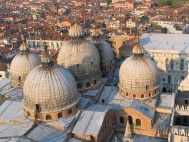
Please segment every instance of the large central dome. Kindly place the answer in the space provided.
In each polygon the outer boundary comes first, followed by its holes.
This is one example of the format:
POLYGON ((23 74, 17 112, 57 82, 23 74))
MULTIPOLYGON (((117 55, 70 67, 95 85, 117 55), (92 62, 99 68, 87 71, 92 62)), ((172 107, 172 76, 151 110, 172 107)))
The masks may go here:
POLYGON ((82 27, 77 24, 74 25, 74 26, 70 28, 69 33, 70 37, 71 35, 72 40, 66 43, 61 49, 59 53, 58 58, 57 60, 58 64, 62 65, 68 69, 69 69, 75 78, 76 82, 77 82, 78 90, 83 91, 85 91, 89 89, 97 87, 100 85, 101 81, 100 76, 101 78, 100 63, 100 58, 98 52, 96 48, 92 43, 88 41, 83 38, 84 31, 82 27))
POLYGON ((120 82, 119 87, 120 94, 124 96, 124 97, 131 98, 143 99, 151 97, 157 95, 159 87, 159 81, 158 70, 155 64, 151 59, 146 56, 144 56, 144 50, 142 46, 138 45, 136 45, 133 49, 133 55, 124 61, 122 65, 121 65, 119 77, 120 82))
POLYGON ((23 90, 24 92, 24 102, 23 100, 25 114, 31 118, 35 118, 36 113, 39 113, 38 118, 42 120, 55 120, 59 118, 64 117, 63 118, 76 112, 76 111, 79 106, 80 95, 78 94, 75 80, 71 73, 66 69, 63 66, 55 64, 52 63, 51 58, 48 54, 43 54, 42 59, 42 65, 39 66, 33 69, 28 75, 25 81, 23 90))

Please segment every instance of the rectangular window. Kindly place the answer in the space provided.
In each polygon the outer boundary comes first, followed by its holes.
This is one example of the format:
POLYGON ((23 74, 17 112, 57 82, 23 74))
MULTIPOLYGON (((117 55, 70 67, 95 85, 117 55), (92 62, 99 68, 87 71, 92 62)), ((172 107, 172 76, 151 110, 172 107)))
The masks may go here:
POLYGON ((185 100, 185 104, 188 104, 188 100, 185 100))

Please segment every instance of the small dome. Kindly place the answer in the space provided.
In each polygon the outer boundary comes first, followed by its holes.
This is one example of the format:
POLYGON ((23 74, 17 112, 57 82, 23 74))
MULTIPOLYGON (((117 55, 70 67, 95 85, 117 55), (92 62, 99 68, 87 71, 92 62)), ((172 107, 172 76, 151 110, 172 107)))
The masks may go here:
POLYGON ((159 81, 158 70, 156 66, 152 60, 146 56, 143 55, 143 54, 140 56, 136 56, 136 53, 139 54, 143 53, 143 46, 141 49, 141 46, 135 46, 134 55, 133 55, 125 60, 122 64, 120 68, 119 79, 120 82, 119 87, 120 93, 125 97, 132 98, 143 99, 148 98, 154 96, 158 94, 159 85, 159 81))
POLYGON ((100 61, 101 67, 101 71, 102 69, 103 74, 106 74, 110 72, 114 67, 113 65, 114 63, 113 51, 109 43, 108 43, 99 36, 100 35, 96 33, 96 34, 93 35, 92 42, 98 50, 100 56, 101 62, 100 61))
POLYGON ((138 44, 134 46, 133 51, 132 49, 133 54, 143 54, 144 52, 144 48, 138 44))
POLYGON ((75 22, 74 26, 71 27, 69 31, 69 36, 73 38, 80 37, 84 35, 84 30, 81 26, 76 23, 75 22))
POLYGON ((20 50, 23 51, 27 50, 28 48, 26 43, 22 43, 20 47, 20 50))
POLYGON ((64 45, 59 52, 57 60, 58 64, 62 65, 66 68, 70 70, 70 71, 73 75, 78 85, 78 89, 81 91, 82 90, 87 90, 93 86, 93 87, 99 85, 101 81, 99 81, 100 77, 101 77, 100 64, 100 58, 97 50, 95 46, 90 42, 84 39, 80 39, 80 40, 73 41, 73 40, 70 41, 65 44, 64 45))
MULTIPOLYGON (((57 113, 64 113, 62 112, 64 111, 68 111, 66 110, 71 109, 73 110, 70 112, 76 112, 76 109, 71 107, 75 106, 78 102, 79 104, 80 96, 77 91, 76 83, 74 78, 70 72, 62 66, 55 64, 51 66, 45 66, 41 65, 33 69, 28 75, 25 81, 23 90, 24 94, 24 100, 23 102, 25 111, 29 111, 30 113, 31 114, 36 111, 36 105, 38 105, 39 112, 42 116, 41 120, 46 120, 45 116, 47 115, 51 116, 57 113)), ((62 114, 61 117, 67 117, 67 112, 64 112, 66 114, 64 116, 62 114)), ((57 114, 56 118, 53 119, 58 119, 58 114, 57 114)), ((29 117, 33 118, 31 115, 29 117)))
POLYGON ((28 52, 24 52, 24 50, 20 50, 22 51, 17 55, 14 58, 11 63, 10 67, 10 71, 12 83, 13 86, 22 86, 26 78, 26 77, 31 70, 37 66, 41 64, 40 58, 37 54, 28 52))

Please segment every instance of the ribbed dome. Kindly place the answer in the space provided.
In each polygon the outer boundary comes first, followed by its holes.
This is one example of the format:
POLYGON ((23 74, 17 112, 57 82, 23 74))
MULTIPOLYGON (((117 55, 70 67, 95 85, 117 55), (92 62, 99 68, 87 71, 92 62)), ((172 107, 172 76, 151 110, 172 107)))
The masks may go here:
POLYGON ((100 37, 98 33, 94 34, 93 35, 92 42, 98 50, 100 57, 101 63, 100 61, 101 65, 101 69, 103 72, 103 74, 105 74, 112 70, 113 68, 114 60, 113 55, 113 51, 109 43, 108 43, 101 38, 100 37))
MULTIPOLYGON (((14 58, 11 63, 10 67, 10 71, 12 83, 13 86, 22 85, 26 78, 26 77, 31 70, 37 66, 41 64, 40 58, 37 54, 33 53, 31 53, 27 50, 21 50, 21 51, 18 55, 17 54, 14 58)), ((24 45, 23 45, 24 47, 26 46, 24 45)))
POLYGON ((144 52, 144 48, 141 46, 137 44, 138 45, 135 45, 132 51, 133 51, 133 54, 143 54, 144 52))
POLYGON ((69 31, 69 36, 73 38, 80 37, 84 35, 84 30, 81 26, 76 23, 75 22, 74 26, 71 27, 69 31))
POLYGON ((73 77, 69 71, 62 66, 58 65, 54 65, 48 68, 46 68, 41 65, 31 71, 28 75, 25 81, 23 90, 24 92, 24 107, 25 107, 30 110, 34 111, 36 106, 36 104, 40 104, 41 113, 42 112, 52 112, 58 111, 76 102, 78 102, 80 97, 77 91, 76 83, 73 77))
MULTIPOLYGON (((122 95, 130 98, 134 97, 139 98, 147 98, 156 95, 159 85, 159 81, 158 70, 156 66, 152 60, 146 56, 143 55, 139 56, 136 54, 134 54, 123 62, 120 68, 119 78, 120 84, 119 83, 120 92, 122 95)), ((136 52, 140 54, 142 50, 139 50, 136 52)))

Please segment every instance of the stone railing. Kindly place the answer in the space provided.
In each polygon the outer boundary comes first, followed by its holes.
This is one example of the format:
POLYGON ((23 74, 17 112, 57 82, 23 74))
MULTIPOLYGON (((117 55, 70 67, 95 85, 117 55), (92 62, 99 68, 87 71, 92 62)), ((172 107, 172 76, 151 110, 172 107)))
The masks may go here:
POLYGON ((189 105, 175 105, 175 110, 178 111, 188 111, 189 113, 189 105))
POLYGON ((188 137, 189 135, 189 127, 181 126, 173 126, 172 128, 171 126, 170 133, 172 133, 173 135, 186 136, 188 137))

